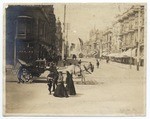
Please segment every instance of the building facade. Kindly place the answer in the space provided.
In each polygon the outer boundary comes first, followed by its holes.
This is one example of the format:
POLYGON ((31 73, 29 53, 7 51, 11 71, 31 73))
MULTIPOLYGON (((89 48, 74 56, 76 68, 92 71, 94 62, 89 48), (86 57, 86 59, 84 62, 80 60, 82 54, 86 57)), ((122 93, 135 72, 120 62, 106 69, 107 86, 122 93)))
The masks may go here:
POLYGON ((56 55, 56 50, 55 43, 56 35, 55 37, 56 29, 55 18, 53 5, 11 5, 6 8, 6 63, 8 64, 15 65, 17 61, 17 59, 21 59, 27 62, 33 61, 37 59, 44 59, 50 60, 54 59, 54 55, 56 55))
POLYGON ((102 31, 99 30, 94 28, 94 29, 91 30, 89 36, 89 41, 84 44, 86 44, 85 48, 87 49, 87 55, 91 57, 99 58, 101 55, 101 46, 102 48, 101 44, 102 36, 102 31))
POLYGON ((102 46, 102 56, 105 56, 111 53, 112 49, 112 28, 107 28, 103 33, 102 46))
POLYGON ((111 53, 120 53, 121 51, 121 37, 119 35, 121 28, 121 23, 117 21, 115 21, 112 26, 112 35, 111 48, 111 53))
POLYGON ((134 6, 133 6, 128 10, 124 13, 118 17, 118 21, 121 25, 120 33, 119 34, 121 42, 120 48, 122 52, 128 52, 126 51, 131 50, 131 53, 126 55, 131 55, 129 56, 134 58, 133 59, 132 63, 136 64, 136 63, 140 62, 140 65, 143 65, 144 61, 144 6, 138 5, 134 6))

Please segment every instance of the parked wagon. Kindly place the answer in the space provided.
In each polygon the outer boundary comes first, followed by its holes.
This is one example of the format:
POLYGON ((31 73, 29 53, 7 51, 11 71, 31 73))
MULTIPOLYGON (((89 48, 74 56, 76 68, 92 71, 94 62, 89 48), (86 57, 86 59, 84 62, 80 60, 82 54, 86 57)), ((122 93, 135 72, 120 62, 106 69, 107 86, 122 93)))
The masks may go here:
POLYGON ((32 63, 29 64, 22 60, 18 59, 18 61, 21 65, 18 71, 18 79, 20 79, 24 82, 28 82, 34 77, 38 77, 47 70, 46 67, 46 60, 37 60, 31 64, 32 63))

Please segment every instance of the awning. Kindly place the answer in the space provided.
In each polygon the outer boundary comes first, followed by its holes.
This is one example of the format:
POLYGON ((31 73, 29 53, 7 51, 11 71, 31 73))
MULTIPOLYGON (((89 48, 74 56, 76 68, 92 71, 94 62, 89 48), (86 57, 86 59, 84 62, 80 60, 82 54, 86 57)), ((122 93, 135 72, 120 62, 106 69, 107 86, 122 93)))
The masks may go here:
MULTIPOLYGON (((141 56, 138 58, 144 60, 144 56, 141 56)), ((136 57, 133 58, 136 59, 137 59, 137 55, 136 57)))
POLYGON ((126 55, 126 52, 121 52, 123 53, 116 53, 114 57, 117 58, 129 57, 126 55))
POLYGON ((118 53, 112 53, 106 56, 112 57, 114 57, 118 56, 118 53))
POLYGON ((136 52, 136 48, 135 47, 132 51, 132 49, 128 49, 128 50, 121 53, 114 53, 107 55, 111 57, 121 58, 125 57, 123 58, 130 57, 135 57, 136 52))
POLYGON ((124 52, 120 53, 118 53, 114 56, 117 58, 122 58, 124 56, 124 52))
POLYGON ((123 57, 131 57, 132 53, 132 51, 133 50, 129 49, 128 50, 122 53, 123 57))
POLYGON ((132 51, 132 49, 128 49, 127 51, 121 53, 116 57, 135 57, 136 52, 136 48, 135 47, 132 51))
POLYGON ((132 57, 135 57, 136 56, 137 48, 134 48, 132 51, 132 57))

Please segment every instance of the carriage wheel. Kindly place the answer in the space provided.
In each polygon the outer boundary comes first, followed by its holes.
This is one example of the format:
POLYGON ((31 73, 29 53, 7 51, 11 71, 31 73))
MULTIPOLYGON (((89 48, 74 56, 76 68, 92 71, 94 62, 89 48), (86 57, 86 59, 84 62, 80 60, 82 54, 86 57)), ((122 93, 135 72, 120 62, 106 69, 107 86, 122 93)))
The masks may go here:
POLYGON ((21 78, 24 82, 28 82, 31 78, 31 75, 26 68, 23 68, 22 71, 21 78))

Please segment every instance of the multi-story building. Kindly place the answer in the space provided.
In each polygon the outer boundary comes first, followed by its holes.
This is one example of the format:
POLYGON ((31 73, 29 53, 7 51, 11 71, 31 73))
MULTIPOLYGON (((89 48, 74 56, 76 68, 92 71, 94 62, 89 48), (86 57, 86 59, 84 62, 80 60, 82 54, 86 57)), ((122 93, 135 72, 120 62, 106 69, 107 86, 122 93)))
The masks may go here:
POLYGON ((100 58, 101 52, 101 47, 102 33, 100 30, 94 28, 94 29, 91 30, 89 36, 89 41, 86 43, 87 47, 86 45, 87 51, 89 56, 98 58, 99 56, 100 58))
POLYGON ((111 55, 113 52, 113 54, 121 52, 120 47, 121 49, 121 37, 119 35, 121 27, 121 26, 120 22, 116 21, 115 21, 112 26, 112 35, 111 48, 111 55))
POLYGON ((134 6, 133 6, 128 10, 118 17, 118 21, 121 25, 121 29, 119 35, 121 39, 121 43, 120 48, 122 52, 128 52, 126 55, 133 57, 136 62, 139 62, 139 59, 142 66, 143 65, 144 49, 144 6, 140 5, 136 5, 134 6), (131 54, 130 52, 127 51, 131 51, 131 54))
POLYGON ((54 60, 53 54, 57 55, 56 54, 55 40, 56 38, 55 34, 56 30, 55 18, 53 5, 9 5, 6 9, 6 63, 9 64, 15 65, 17 61, 17 59, 21 59, 27 62, 31 62, 34 60, 38 59, 42 59, 44 58, 50 60, 54 60))
POLYGON ((110 54, 112 49, 112 28, 107 28, 103 33, 102 46, 102 55, 104 56, 110 54))

